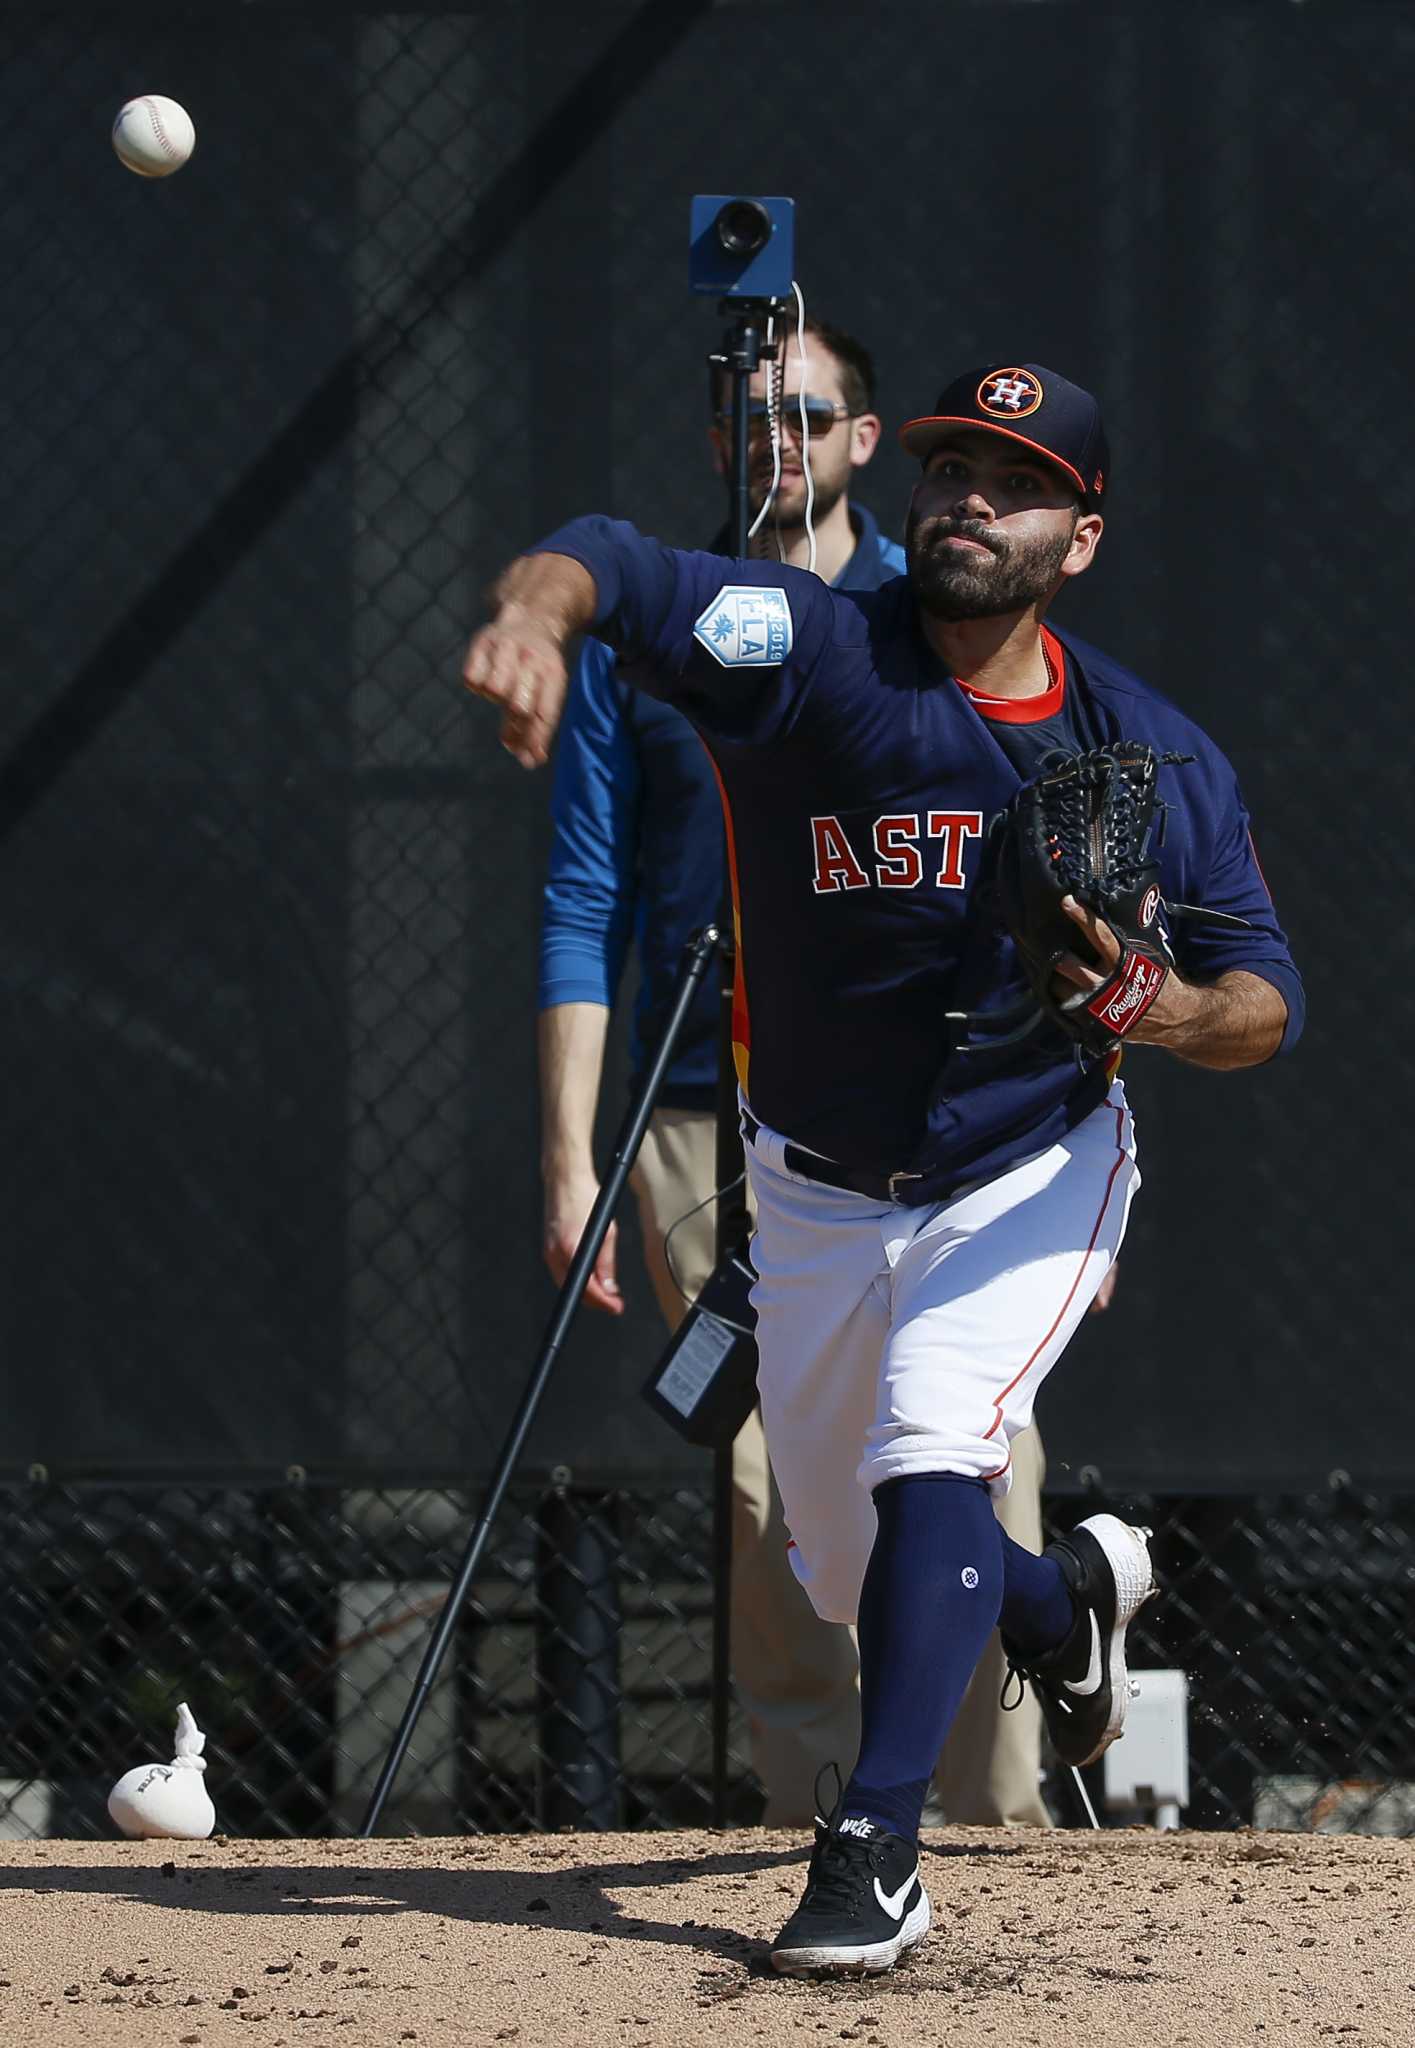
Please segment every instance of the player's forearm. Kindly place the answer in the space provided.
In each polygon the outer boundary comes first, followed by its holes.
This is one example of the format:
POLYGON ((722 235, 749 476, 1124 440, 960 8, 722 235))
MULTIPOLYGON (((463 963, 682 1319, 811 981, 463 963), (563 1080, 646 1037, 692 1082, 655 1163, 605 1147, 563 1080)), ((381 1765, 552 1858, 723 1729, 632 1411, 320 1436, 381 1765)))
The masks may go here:
POLYGON ((609 1015, 607 1007, 590 1001, 558 1004, 539 1013, 538 1040, 541 1098, 541 1172, 547 1182, 594 1174, 593 1132, 602 1074, 609 1015))
POLYGON ((1271 983, 1252 973, 1234 969, 1207 986, 1189 983, 1171 974, 1160 999, 1132 1035, 1134 1040, 1155 1044, 1189 1062, 1215 1070, 1237 1069, 1265 1062, 1277 1052, 1287 1024, 1287 1006, 1281 994, 1271 983))
POLYGON ((499 627, 529 625, 564 647, 573 636, 588 629, 594 621, 597 603, 596 582, 580 562, 570 557, 546 552, 516 557, 497 580, 490 594, 499 627))

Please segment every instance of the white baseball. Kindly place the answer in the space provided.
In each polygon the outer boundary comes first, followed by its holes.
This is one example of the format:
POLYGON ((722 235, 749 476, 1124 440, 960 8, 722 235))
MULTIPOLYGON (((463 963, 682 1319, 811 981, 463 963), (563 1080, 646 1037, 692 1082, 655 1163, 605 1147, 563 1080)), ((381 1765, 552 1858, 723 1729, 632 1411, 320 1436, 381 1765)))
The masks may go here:
POLYGON ((186 163, 195 145, 195 129, 190 117, 178 102, 162 95, 149 94, 130 99, 119 111, 111 134, 115 152, 127 168, 146 178, 166 177, 186 163))

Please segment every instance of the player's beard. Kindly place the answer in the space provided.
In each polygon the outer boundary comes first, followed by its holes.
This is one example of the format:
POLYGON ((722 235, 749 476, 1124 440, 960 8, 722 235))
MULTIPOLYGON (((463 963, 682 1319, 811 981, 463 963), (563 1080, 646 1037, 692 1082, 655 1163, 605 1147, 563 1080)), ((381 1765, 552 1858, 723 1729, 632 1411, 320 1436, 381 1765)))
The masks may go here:
POLYGON ((1001 535, 983 522, 936 517, 928 522, 929 530, 921 542, 918 518, 911 516, 905 533, 909 579, 920 607, 934 617, 950 622, 999 616, 1024 610, 1051 595, 1073 540, 1070 532, 1023 541, 1001 535), (953 535, 978 542, 990 552, 986 555, 946 548, 941 543, 953 535))

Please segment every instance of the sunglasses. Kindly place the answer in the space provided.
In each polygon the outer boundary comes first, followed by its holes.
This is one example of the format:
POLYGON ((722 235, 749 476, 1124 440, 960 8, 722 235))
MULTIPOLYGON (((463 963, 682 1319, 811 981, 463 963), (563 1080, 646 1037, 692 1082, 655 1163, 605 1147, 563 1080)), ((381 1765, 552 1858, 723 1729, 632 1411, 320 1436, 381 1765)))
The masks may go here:
MULTIPOLYGON (((804 405, 807 439, 821 439, 830 432, 839 420, 855 416, 844 403, 829 401, 807 395, 804 405)), ((799 397, 789 396, 776 408, 781 429, 800 436, 802 407, 799 397)), ((764 400, 754 400, 747 405, 748 435, 757 436, 768 431, 768 410, 764 400)), ((731 412, 718 412, 718 424, 725 432, 731 429, 732 417, 731 412)))

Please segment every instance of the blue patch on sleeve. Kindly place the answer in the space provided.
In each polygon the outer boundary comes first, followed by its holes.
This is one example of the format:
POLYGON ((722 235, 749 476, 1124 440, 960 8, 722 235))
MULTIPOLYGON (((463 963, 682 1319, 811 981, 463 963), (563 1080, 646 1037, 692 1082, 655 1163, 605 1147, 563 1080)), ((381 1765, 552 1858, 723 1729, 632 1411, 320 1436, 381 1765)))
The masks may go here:
POLYGON ((793 642, 793 620, 784 588, 736 585, 723 587, 695 622, 694 637, 724 668, 781 666, 789 656, 793 642))

